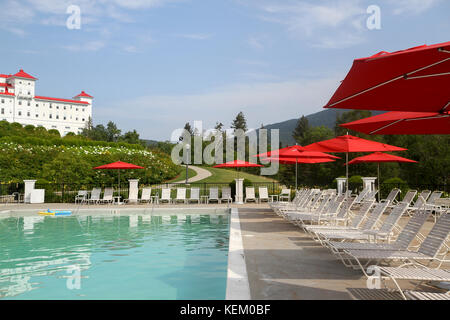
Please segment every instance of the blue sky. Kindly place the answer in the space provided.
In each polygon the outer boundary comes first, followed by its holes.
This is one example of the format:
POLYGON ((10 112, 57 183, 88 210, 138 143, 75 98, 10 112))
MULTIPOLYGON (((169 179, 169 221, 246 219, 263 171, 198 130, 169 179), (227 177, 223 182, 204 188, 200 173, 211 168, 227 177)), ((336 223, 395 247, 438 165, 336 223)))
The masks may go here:
POLYGON ((369 56, 380 51, 395 51, 419 45, 449 41, 450 27, 450 0, 350 0, 346 1, 254 0, 90 0, 75 1, 27 0, 20 1, 0 0, 0 29, 2 34, 0 49, 0 73, 15 73, 21 68, 39 78, 36 94, 65 98, 71 97, 84 90, 95 97, 93 111, 94 124, 105 123, 112 119, 123 131, 137 129, 142 138, 168 140, 172 131, 189 121, 202 120, 204 130, 213 126, 217 120, 229 127, 237 112, 244 111, 250 128, 277 122, 320 111, 346 74, 354 58, 369 56), (67 7, 73 3, 81 8, 81 30, 71 30, 66 27, 67 7), (369 30, 366 26, 367 15, 366 10, 369 5, 378 5, 381 10, 381 30, 369 30))

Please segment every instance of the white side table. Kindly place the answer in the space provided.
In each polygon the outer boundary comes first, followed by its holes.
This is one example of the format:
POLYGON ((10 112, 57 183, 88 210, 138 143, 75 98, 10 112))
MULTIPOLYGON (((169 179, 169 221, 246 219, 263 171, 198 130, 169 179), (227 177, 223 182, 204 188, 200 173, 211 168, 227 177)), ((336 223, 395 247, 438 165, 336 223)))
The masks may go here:
POLYGON ((45 197, 45 189, 34 189, 31 191, 30 198, 30 203, 44 203, 45 197))

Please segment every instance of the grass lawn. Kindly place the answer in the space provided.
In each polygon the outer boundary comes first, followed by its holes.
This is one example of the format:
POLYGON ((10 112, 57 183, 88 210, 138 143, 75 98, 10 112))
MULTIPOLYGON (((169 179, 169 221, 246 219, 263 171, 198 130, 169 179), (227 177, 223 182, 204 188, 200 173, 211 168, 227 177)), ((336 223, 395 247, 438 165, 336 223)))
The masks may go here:
MULTIPOLYGON (((184 182, 186 179, 186 170, 185 166, 179 166, 182 168, 180 174, 174 178, 170 180, 165 181, 165 183, 171 183, 180 182, 184 182)), ((196 171, 192 170, 193 169, 188 168, 188 178, 190 178, 196 175, 197 174, 196 171)))
MULTIPOLYGON (((198 182, 207 183, 229 183, 233 181, 237 178, 237 174, 236 169, 226 169, 206 167, 201 167, 211 172, 212 176, 209 177, 198 182)), ((240 171, 239 172, 239 178, 247 179, 253 182, 277 182, 277 181, 269 177, 250 174, 240 171)))

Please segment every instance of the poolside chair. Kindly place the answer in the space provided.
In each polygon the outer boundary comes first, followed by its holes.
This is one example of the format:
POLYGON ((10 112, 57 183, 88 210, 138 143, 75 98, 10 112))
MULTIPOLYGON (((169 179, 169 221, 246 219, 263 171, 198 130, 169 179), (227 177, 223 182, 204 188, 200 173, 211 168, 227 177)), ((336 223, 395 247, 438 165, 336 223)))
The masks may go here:
POLYGON ((320 205, 316 208, 314 208, 311 210, 299 211, 295 211, 287 212, 285 216, 285 218, 289 220, 293 223, 300 226, 306 223, 304 222, 306 221, 310 221, 316 217, 317 217, 326 209, 329 202, 333 196, 330 194, 325 194, 321 201, 320 205))
POLYGON ((167 202, 169 205, 172 201, 171 196, 171 189, 169 188, 163 188, 161 192, 161 198, 159 199, 159 203, 167 202))
POLYGON ((408 190, 408 191, 404 197, 403 198, 401 202, 409 203, 408 204, 409 207, 410 205, 417 193, 417 190, 408 190))
POLYGON ((144 188, 142 190, 141 197, 139 200, 138 199, 139 203, 145 202, 143 203, 151 203, 152 201, 151 195, 152 191, 152 188, 144 188))
POLYGON ((286 188, 284 190, 283 188, 279 196, 279 201, 284 201, 284 200, 288 202, 290 201, 291 190, 286 188))
POLYGON ((220 202, 218 189, 217 187, 213 187, 209 189, 209 196, 207 201, 208 205, 210 203, 208 202, 215 201, 218 203, 220 202))
POLYGON ((186 188, 177 188, 177 193, 176 197, 173 201, 175 204, 179 202, 186 203, 186 188))
POLYGON ((369 189, 363 189, 358 195, 355 200, 354 203, 358 204, 361 203, 369 192, 369 189))
MULTIPOLYGON (((352 267, 356 269, 361 269, 364 274, 368 276, 365 268, 373 262, 390 261, 394 261, 399 260, 405 262, 415 263, 420 261, 420 264, 438 262, 438 268, 445 260, 438 258, 440 252, 450 232, 450 214, 448 212, 440 216, 425 239, 421 244, 417 251, 405 250, 344 250, 344 253, 349 257, 348 261, 354 262, 352 267), (362 263, 362 261, 367 261, 366 263, 362 263)), ((447 254, 448 249, 446 249, 443 255, 447 254)))
POLYGON ((91 193, 90 197, 87 201, 88 204, 92 203, 95 204, 99 203, 100 199, 101 192, 101 188, 93 188, 92 192, 91 193))
POLYGON ((374 208, 367 216, 357 229, 350 228, 338 230, 323 230, 316 233, 316 237, 322 240, 321 243, 327 244, 332 239, 338 239, 342 241, 347 240, 369 240, 370 232, 379 220, 388 207, 389 202, 381 202, 376 204, 374 208))
POLYGON ((195 202, 200 203, 200 188, 191 188, 190 191, 190 198, 188 199, 187 200, 188 203, 195 202))
POLYGON ((220 203, 222 203, 222 201, 226 201, 228 203, 232 203, 231 188, 229 187, 223 187, 222 190, 222 195, 220 199, 220 203))
MULTIPOLYGON (((399 283, 399 280, 415 280, 419 282, 419 283, 424 282, 434 281, 439 282, 450 282, 450 269, 437 269, 415 264, 411 264, 409 265, 403 265, 399 267, 381 266, 377 266, 378 272, 379 270, 381 281, 385 284, 387 280, 392 280, 401 295, 402 295, 403 299, 407 300, 408 291, 403 291, 399 283)), ((410 293, 414 292, 414 295, 418 295, 416 297, 420 294, 425 295, 428 293, 415 291, 409 291, 410 293)), ((433 299, 429 295, 426 299, 433 299)), ((448 295, 446 299, 450 299, 450 295, 448 295)), ((419 299, 423 299, 423 297, 418 297, 419 299)))
POLYGON ((113 195, 114 191, 113 188, 109 187, 107 189, 106 187, 103 196, 103 197, 100 201, 99 199, 99 203, 112 203, 113 201, 113 195))
MULTIPOLYGON (((347 266, 351 266, 351 264, 347 262, 345 254, 341 254, 345 250, 349 250, 353 249, 358 250, 406 250, 416 238, 423 241, 423 237, 419 232, 432 212, 429 211, 421 210, 414 214, 409 220, 398 235, 395 241, 390 243, 348 242, 331 242, 328 246, 335 255, 347 266)), ((406 205, 406 202, 401 204, 406 205)))
POLYGON ((137 187, 129 190, 129 192, 128 199, 124 199, 123 202, 126 203, 138 203, 138 197, 139 189, 137 187))
POLYGON ((256 204, 257 200, 255 195, 255 191, 254 187, 246 187, 245 196, 245 202, 246 204, 249 200, 255 202, 256 204))
POLYGON ((387 199, 383 199, 380 201, 389 201, 389 207, 393 207, 397 202, 396 200, 397 196, 401 191, 400 189, 396 188, 395 188, 391 190, 389 194, 386 198, 387 199))
POLYGON ((87 198, 88 192, 87 190, 79 190, 77 195, 75 197, 75 204, 79 203, 81 204, 85 202, 86 202, 87 198))
POLYGON ((260 203, 264 201, 269 202, 268 188, 266 187, 259 187, 259 201, 260 203))

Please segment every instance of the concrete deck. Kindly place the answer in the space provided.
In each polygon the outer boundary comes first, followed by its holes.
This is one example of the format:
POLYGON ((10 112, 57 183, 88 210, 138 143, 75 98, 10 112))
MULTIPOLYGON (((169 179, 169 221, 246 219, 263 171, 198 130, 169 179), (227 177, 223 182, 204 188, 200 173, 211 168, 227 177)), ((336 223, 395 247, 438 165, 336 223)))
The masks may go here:
MULTIPOLYGON (((299 228, 277 216, 270 209, 242 208, 239 211, 244 250, 250 287, 251 299, 276 299, 280 300, 289 299, 323 299, 353 299, 347 288, 366 288, 366 280, 361 271, 348 268, 333 256, 328 249, 315 242, 299 228)), ((427 222, 423 229, 425 235, 427 234, 433 222, 427 222)), ((412 288, 411 283, 403 283, 404 288, 412 288)), ((430 286, 423 286, 418 288, 430 291, 430 286)), ((408 218, 402 218, 401 224, 405 224, 408 218)))

